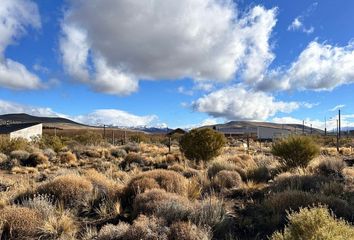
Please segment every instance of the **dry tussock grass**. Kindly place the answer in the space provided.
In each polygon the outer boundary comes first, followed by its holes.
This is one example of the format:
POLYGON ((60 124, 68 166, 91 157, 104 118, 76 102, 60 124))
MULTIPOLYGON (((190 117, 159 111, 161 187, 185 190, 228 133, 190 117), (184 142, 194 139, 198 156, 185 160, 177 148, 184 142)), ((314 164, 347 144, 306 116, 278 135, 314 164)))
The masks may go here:
POLYGON ((2 235, 4 239, 29 239, 38 237, 39 232, 39 228, 43 225, 43 221, 42 217, 40 213, 34 210, 25 207, 9 206, 11 207, 6 207, 0 210, 0 225, 2 229, 2 235))
POLYGON ((93 186, 91 182, 84 177, 76 175, 62 175, 64 176, 59 176, 41 185, 37 189, 37 193, 42 194, 50 195, 55 197, 55 199, 62 202, 66 205, 76 205, 81 202, 85 202, 92 197, 93 191, 93 186))

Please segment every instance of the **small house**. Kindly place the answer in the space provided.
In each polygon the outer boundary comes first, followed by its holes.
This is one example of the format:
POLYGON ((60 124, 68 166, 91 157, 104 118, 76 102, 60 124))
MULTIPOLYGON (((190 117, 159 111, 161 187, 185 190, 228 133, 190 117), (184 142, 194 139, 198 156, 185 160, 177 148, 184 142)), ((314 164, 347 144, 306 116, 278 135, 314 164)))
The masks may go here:
POLYGON ((0 136, 6 136, 10 138, 11 139, 22 138, 30 141, 31 140, 36 137, 41 137, 42 135, 42 130, 43 126, 42 123, 16 123, 12 124, 6 124, 0 125, 0 136))

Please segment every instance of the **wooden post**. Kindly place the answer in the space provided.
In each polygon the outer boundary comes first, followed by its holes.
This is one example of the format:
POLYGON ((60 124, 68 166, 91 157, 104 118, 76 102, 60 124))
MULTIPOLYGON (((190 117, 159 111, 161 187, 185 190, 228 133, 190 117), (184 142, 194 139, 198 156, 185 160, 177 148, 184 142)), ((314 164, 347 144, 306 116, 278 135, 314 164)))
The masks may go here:
POLYGON ((114 128, 112 131, 112 143, 114 146, 115 142, 114 130, 114 128))
POLYGON ((338 126, 338 136, 339 140, 341 137, 341 111, 339 108, 338 113, 338 120, 339 118, 338 123, 339 121, 338 126))
POLYGON ((337 133, 336 140, 337 140, 336 144, 337 152, 339 152, 339 130, 338 132, 339 128, 339 122, 337 118, 337 133))
POLYGON ((169 149, 169 153, 171 153, 171 145, 172 141, 171 140, 171 136, 169 136, 169 141, 168 145, 169 149))

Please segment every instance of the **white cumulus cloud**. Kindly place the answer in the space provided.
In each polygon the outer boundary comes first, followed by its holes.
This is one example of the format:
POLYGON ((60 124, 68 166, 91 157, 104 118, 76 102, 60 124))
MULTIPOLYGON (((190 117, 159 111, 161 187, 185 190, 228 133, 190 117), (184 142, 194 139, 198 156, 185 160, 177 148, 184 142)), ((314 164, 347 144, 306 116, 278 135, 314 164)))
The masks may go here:
POLYGON ((222 117, 231 120, 265 120, 279 112, 283 112, 288 113, 300 107, 302 104, 295 102, 290 102, 276 101, 274 97, 263 92, 248 90, 239 86, 235 86, 226 88, 213 92, 198 99, 192 105, 196 111, 206 113, 214 117, 222 117))
POLYGON ((246 13, 239 13, 235 4, 230 0, 221 1, 217 0, 182 0, 178 1, 168 0, 154 0, 150 1, 130 0, 91 0, 89 5, 85 0, 70 0, 68 9, 62 24, 62 33, 60 47, 65 71, 75 78, 92 86, 95 90, 111 94, 125 95, 138 90, 138 80, 145 79, 159 80, 189 78, 199 82, 207 80, 222 82, 234 79, 236 73, 240 73, 246 79, 257 80, 274 58, 269 43, 271 32, 276 22, 276 9, 269 10, 257 5, 246 13))
POLYGON ((285 69, 277 69, 269 72, 265 78, 258 84, 258 88, 262 90, 314 90, 318 91, 325 90, 331 90, 340 85, 349 84, 354 82, 354 41, 343 47, 322 43, 324 44, 313 41, 303 50, 297 59, 293 62, 289 68, 285 69))
POLYGON ((0 86, 15 89, 36 89, 41 87, 41 81, 39 77, 33 73, 32 73, 21 63, 6 58, 4 54, 6 49, 10 44, 14 44, 21 36, 26 33, 26 27, 40 28, 41 24, 37 6, 35 3, 29 0, 2 0, 0 4, 0 86))

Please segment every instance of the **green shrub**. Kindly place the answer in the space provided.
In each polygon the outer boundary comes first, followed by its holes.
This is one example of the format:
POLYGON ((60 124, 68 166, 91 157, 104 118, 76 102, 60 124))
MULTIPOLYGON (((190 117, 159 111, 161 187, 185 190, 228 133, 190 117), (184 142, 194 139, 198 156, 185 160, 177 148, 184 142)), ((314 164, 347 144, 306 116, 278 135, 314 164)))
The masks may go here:
POLYGON ((92 145, 96 146, 102 143, 103 142, 103 138, 102 135, 96 132, 90 131, 86 131, 83 133, 75 136, 74 139, 75 140, 81 144, 86 145, 92 145))
POLYGON ((272 147, 272 154, 276 156, 280 157, 280 161, 284 169, 292 169, 298 167, 306 167, 311 160, 319 154, 320 150, 318 146, 311 138, 304 136, 291 136, 288 138, 275 143, 272 147))
POLYGON ((217 132, 213 130, 208 128, 202 129, 196 129, 192 130, 183 136, 180 141, 180 146, 182 151, 186 157, 192 160, 196 160, 198 162, 202 160, 204 161, 208 161, 215 157, 219 155, 221 150, 226 144, 226 139, 223 134, 217 132))
POLYGON ((53 136, 43 135, 41 141, 40 146, 41 144, 41 148, 50 148, 54 150, 55 152, 59 152, 60 150, 64 148, 65 145, 62 139, 57 136, 53 136))
POLYGON ((0 137, 0 152, 7 154, 11 153, 12 151, 19 150, 28 150, 29 146, 29 142, 26 140, 22 138, 18 138, 12 139, 11 140, 7 137, 0 137))
POLYGON ((277 232, 272 235, 272 240, 288 240, 305 239, 312 240, 319 239, 323 240, 342 239, 354 239, 354 227, 351 226, 346 222, 342 220, 338 219, 331 215, 327 208, 321 207, 317 207, 315 208, 306 208, 300 209, 299 213, 292 213, 288 214, 288 226, 285 228, 283 233, 277 232))

